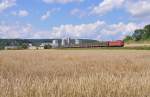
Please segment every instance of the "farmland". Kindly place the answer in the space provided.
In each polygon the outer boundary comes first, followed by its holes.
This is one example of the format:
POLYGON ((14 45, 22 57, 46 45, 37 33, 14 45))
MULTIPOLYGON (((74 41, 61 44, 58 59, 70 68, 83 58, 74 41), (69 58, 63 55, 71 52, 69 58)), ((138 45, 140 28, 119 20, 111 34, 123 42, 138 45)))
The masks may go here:
POLYGON ((150 97, 150 92, 149 94, 150 86, 150 52, 145 50, 85 50, 17 50, 11 51, 0 51, 0 97, 150 97))

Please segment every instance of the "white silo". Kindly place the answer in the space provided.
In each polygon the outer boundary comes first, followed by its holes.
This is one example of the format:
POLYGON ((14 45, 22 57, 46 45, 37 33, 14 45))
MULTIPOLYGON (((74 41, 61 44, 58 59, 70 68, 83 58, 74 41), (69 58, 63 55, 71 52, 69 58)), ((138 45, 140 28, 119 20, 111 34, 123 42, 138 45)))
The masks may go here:
POLYGON ((80 43, 80 42, 77 38, 75 41, 76 46, 77 45, 81 44, 80 43))
POLYGON ((67 40, 67 44, 70 45, 70 38, 68 36, 67 40))
POLYGON ((53 48, 57 48, 59 46, 58 41, 59 40, 53 40, 52 45, 53 48))
POLYGON ((61 46, 65 46, 65 39, 62 39, 61 46))

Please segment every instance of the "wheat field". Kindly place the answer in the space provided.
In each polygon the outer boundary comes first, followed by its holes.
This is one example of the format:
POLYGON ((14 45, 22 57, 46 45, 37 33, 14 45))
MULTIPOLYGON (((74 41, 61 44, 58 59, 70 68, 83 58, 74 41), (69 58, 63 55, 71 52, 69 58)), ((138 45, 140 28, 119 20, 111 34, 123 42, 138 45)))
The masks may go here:
POLYGON ((34 50, 29 50, 19 51, 0 51, 0 97, 150 97, 150 51, 137 51, 131 50, 133 51, 125 50, 34 50))

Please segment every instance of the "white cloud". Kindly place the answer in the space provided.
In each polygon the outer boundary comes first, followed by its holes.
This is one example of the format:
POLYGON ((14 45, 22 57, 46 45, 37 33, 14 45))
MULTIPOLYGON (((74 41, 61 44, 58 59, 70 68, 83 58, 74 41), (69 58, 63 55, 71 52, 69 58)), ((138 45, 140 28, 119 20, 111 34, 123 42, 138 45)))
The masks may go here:
POLYGON ((13 24, 15 25, 12 25, 8 24, 10 25, 6 24, 0 24, 0 35, 1 37, 0 38, 20 38, 25 37, 23 38, 30 37, 31 33, 29 32, 32 32, 32 28, 31 24, 21 25, 17 23, 13 24))
POLYGON ((115 8, 122 7, 123 4, 125 0, 103 0, 103 2, 100 2, 98 6, 94 6, 92 9, 92 14, 104 15, 106 13, 114 9, 115 8))
POLYGON ((150 0, 138 0, 137 2, 133 2, 129 1, 126 6, 126 8, 130 14, 134 17, 139 18, 149 18, 150 20, 150 0))
POLYGON ((72 16, 76 16, 80 18, 82 18, 88 15, 87 14, 85 11, 84 11, 80 9, 76 8, 75 8, 71 10, 70 13, 72 16))
POLYGON ((13 10, 12 15, 21 17, 25 17, 29 15, 29 12, 26 10, 19 10, 18 12, 14 11, 13 10))
POLYGON ((47 11, 44 15, 41 16, 41 20, 45 20, 49 18, 51 14, 51 11, 47 11))
POLYGON ((65 37, 66 33, 67 33, 68 36, 73 37, 77 37, 84 38, 82 37, 89 38, 90 37, 91 39, 93 35, 91 35, 96 33, 94 32, 98 29, 100 28, 98 27, 105 25, 105 23, 103 22, 98 21, 95 23, 88 24, 74 25, 69 24, 71 25, 62 25, 59 27, 54 27, 52 30, 52 36, 57 37, 65 37))
POLYGON ((125 23, 110 24, 110 25, 106 23, 103 21, 98 21, 94 23, 85 24, 75 25, 70 24, 66 25, 62 25, 58 27, 53 27, 52 30, 47 31, 39 30, 35 29, 31 24, 20 25, 19 23, 13 24, 15 25, 0 24, 0 38, 61 38, 69 36, 69 37, 74 38, 87 38, 91 39, 106 40, 111 40, 122 39, 127 35, 128 35, 136 29, 139 28, 141 28, 141 26, 134 23, 130 23, 124 24, 125 23))
POLYGON ((74 2, 81 2, 85 0, 43 0, 43 2, 48 3, 57 3, 64 4, 74 2))
POLYGON ((128 11, 132 17, 139 19, 146 20, 144 19, 149 20, 150 18, 150 0, 103 0, 103 1, 98 4, 100 5, 94 6, 91 8, 91 14, 103 15, 113 10, 113 9, 117 9, 121 8, 128 11))
POLYGON ((53 8, 55 9, 48 10, 45 14, 41 16, 41 20, 45 20, 49 18, 53 13, 60 11, 60 8, 53 8))
POLYGON ((1 0, 0 3, 0 12, 2 12, 7 9, 15 5, 16 5, 16 0, 1 0))
POLYGON ((72 10, 71 10, 70 14, 71 12, 71 15, 74 15, 80 12, 80 10, 76 8, 72 10))
POLYGON ((59 27, 55 27, 52 29, 51 36, 59 38, 65 37, 67 32, 67 36, 69 36, 75 38, 86 38, 102 40, 108 40, 117 39, 121 39, 125 36, 129 34, 135 30, 136 28, 140 28, 140 26, 134 23, 130 23, 126 24, 123 23, 113 24, 110 25, 102 21, 96 21, 98 22, 88 24, 74 25, 62 25, 59 27))
POLYGON ((28 11, 24 10, 20 10, 18 14, 19 16, 24 17, 29 15, 28 11))
POLYGON ((31 24, 21 24, 17 22, 17 23, 12 24, 0 23, 0 38, 13 38, 11 39, 20 38, 24 38, 28 39, 35 38, 50 38, 50 31, 43 31, 42 29, 42 31, 35 29, 34 28, 31 24))

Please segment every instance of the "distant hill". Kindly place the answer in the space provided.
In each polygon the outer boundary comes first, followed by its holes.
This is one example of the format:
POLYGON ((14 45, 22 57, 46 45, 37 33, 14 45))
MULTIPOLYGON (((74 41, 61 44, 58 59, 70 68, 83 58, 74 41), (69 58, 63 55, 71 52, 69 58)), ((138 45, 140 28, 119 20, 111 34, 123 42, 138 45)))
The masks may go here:
MULTIPOLYGON (((54 40, 58 40, 59 44, 61 44, 61 39, 0 39, 0 49, 4 49, 5 46, 21 46, 25 44, 29 44, 30 43, 36 46, 40 45, 42 43, 52 42, 54 40)), ((80 43, 90 43, 97 42, 97 40, 83 39, 79 39, 80 43)), ((71 42, 74 42, 75 40, 76 39, 71 39, 71 42)))

